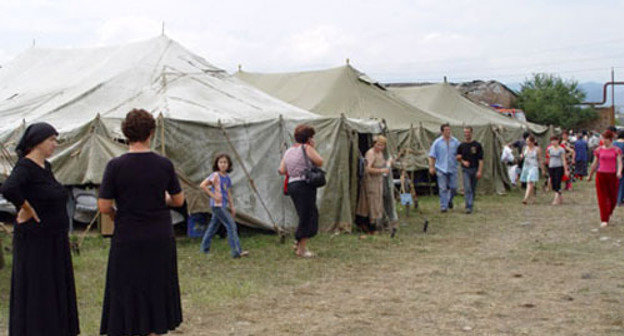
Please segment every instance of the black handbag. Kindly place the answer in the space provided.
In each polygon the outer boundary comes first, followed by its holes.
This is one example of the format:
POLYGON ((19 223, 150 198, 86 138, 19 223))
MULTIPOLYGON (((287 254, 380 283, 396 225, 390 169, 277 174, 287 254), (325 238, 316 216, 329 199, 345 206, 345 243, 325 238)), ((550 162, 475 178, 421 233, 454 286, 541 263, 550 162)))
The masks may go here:
POLYGON ((304 171, 304 175, 305 181, 308 185, 318 188, 323 187, 326 183, 326 172, 321 169, 313 164, 308 157, 304 146, 302 146, 303 153, 306 163, 307 167, 304 171))

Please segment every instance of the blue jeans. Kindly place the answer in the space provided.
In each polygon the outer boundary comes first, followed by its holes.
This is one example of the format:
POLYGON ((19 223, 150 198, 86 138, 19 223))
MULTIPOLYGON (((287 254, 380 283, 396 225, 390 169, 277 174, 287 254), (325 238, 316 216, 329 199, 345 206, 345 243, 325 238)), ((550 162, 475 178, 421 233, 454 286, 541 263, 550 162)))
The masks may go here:
POLYGON ((220 223, 224 225, 226 229, 228 242, 230 246, 232 257, 239 257, 242 250, 236 228, 236 224, 227 210, 221 207, 212 207, 212 218, 202 240, 201 247, 201 252, 205 253, 209 253, 212 239, 218 230, 220 223))
POLYGON ((440 210, 447 210, 454 197, 457 187, 457 171, 450 173, 444 173, 437 169, 436 173, 439 190, 440 210))
POLYGON ((463 174, 463 181, 465 201, 465 205, 466 209, 473 209, 474 197, 475 193, 478 179, 477 178, 477 168, 466 168, 462 168, 463 174))

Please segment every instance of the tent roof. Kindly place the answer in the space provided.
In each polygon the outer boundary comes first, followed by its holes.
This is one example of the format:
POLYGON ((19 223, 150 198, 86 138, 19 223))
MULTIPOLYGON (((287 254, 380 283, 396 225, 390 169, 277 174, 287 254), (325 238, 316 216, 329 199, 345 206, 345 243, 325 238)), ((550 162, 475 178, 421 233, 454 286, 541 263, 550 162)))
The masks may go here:
POLYGON ((430 85, 414 86, 390 87, 390 90, 411 104, 418 107, 437 114, 442 118, 446 118, 458 121, 463 124, 473 126, 480 126, 490 124, 499 125, 510 128, 530 128, 535 131, 542 132, 545 127, 539 125, 526 123, 506 117, 487 107, 476 104, 464 96, 448 83, 440 83, 430 85))
POLYGON ((88 123, 99 113, 103 118, 123 118, 126 112, 133 108, 143 108, 155 114, 161 113, 167 118, 208 123, 240 124, 278 118, 281 114, 286 119, 303 119, 318 118, 319 116, 276 99, 241 81, 189 51, 173 40, 163 36, 140 42, 114 47, 73 49, 49 49, 31 48, 0 70, 0 131, 14 128, 23 122, 44 121, 50 122, 61 131, 67 131, 88 123))
POLYGON ((286 102, 321 115, 330 116, 345 115, 352 118, 371 118, 384 119, 390 129, 407 129, 412 124, 422 123, 427 126, 437 126, 446 121, 407 103, 388 91, 379 83, 349 65, 339 67, 317 71, 266 74, 241 71, 237 72, 235 76, 286 102))

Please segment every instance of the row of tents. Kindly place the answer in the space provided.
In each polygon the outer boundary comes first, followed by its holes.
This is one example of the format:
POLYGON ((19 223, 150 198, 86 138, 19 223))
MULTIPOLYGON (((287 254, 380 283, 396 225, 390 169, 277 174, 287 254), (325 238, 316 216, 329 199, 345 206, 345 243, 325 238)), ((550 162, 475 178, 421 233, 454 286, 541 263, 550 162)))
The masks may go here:
MULTIPOLYGON (((254 227, 277 231, 291 231, 296 225, 296 214, 291 201, 282 192, 283 179, 276 172, 283 152, 293 143, 292 133, 296 125, 304 123, 315 126, 318 151, 327 161, 328 185, 319 190, 318 203, 321 229, 350 231, 353 221, 358 192, 359 164, 363 141, 377 134, 386 134, 390 140, 389 153, 410 153, 412 159, 399 162, 403 169, 415 170, 426 168, 426 153, 442 123, 450 123, 456 134, 461 134, 461 127, 469 125, 475 129, 476 139, 484 144, 486 163, 482 185, 486 192, 504 192, 510 183, 498 158, 504 143, 518 138, 526 129, 544 139, 552 130, 546 127, 509 119, 488 108, 471 102, 447 83, 422 87, 388 88, 348 65, 321 71, 274 74, 260 74, 240 71, 233 75, 216 67, 166 36, 114 47, 80 49, 29 49, 0 70, 0 175, 7 177, 16 159, 13 150, 27 123, 47 121, 60 131, 60 148, 51 160, 57 179, 65 185, 99 185, 107 161, 127 151, 119 125, 127 112, 134 108, 147 109, 158 119, 153 145, 155 150, 173 161, 186 193, 190 212, 209 212, 208 199, 196 186, 210 173, 213 156, 220 151, 230 153, 234 160, 233 182, 238 221, 254 227)), ((396 212, 391 205, 388 211, 390 219, 396 219, 396 212)))

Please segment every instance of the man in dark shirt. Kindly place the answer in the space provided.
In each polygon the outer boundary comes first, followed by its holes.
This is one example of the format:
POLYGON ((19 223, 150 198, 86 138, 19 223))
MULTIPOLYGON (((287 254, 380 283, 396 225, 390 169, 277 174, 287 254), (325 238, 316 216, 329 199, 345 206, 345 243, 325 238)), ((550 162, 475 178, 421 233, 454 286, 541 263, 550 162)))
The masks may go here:
POLYGON ((477 182, 482 177, 483 163, 483 150, 481 144, 478 142, 473 140, 473 128, 468 126, 464 128, 464 134, 465 140, 460 145, 457 151, 457 160, 461 163, 463 174, 463 179, 466 213, 469 214, 473 212, 473 205, 477 182))

